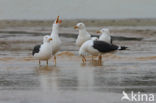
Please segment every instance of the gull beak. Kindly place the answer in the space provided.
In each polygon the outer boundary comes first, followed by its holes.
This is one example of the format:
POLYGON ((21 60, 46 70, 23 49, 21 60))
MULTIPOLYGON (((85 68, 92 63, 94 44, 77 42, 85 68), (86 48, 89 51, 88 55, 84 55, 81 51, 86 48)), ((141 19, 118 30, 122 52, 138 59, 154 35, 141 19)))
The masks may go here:
POLYGON ((101 32, 99 29, 96 33, 100 34, 101 32))
POLYGON ((74 29, 78 29, 79 27, 78 26, 74 26, 74 29))
POLYGON ((56 24, 59 23, 59 15, 56 20, 56 24))
POLYGON ((50 38, 48 40, 49 42, 54 39, 50 38))
POLYGON ((59 24, 63 23, 62 22, 62 20, 59 20, 59 24))

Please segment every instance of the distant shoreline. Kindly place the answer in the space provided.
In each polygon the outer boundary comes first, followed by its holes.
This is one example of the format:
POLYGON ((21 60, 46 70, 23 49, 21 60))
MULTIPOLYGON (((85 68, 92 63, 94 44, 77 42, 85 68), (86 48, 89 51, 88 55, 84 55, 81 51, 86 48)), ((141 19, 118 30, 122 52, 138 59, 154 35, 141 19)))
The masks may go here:
MULTIPOLYGON (((102 19, 104 20, 100 19, 74 19, 72 20, 63 20, 62 24, 60 25, 63 27, 70 27, 74 25, 79 22, 84 22, 87 26, 91 27, 110 26, 156 26, 156 19, 102 19)), ((11 27, 40 27, 44 26, 51 27, 51 26, 53 22, 53 20, 0 20, 0 28, 11 27)))

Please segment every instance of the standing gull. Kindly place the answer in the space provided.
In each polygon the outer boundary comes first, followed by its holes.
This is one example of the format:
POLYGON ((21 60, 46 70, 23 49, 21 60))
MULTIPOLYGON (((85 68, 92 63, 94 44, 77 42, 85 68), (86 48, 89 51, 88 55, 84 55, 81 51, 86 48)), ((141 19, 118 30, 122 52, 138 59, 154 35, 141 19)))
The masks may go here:
POLYGON ((87 31, 84 23, 77 23, 77 24, 74 28, 79 30, 79 32, 76 42, 77 47, 78 45, 80 48, 82 44, 86 41, 91 39, 91 36, 87 31))
POLYGON ((112 44, 112 39, 110 34, 110 30, 108 28, 104 28, 98 31, 96 32, 101 34, 101 37, 100 35, 99 40, 104 41, 110 44, 112 44))
POLYGON ((60 49, 62 43, 59 37, 59 23, 60 25, 62 21, 60 20, 59 19, 59 15, 56 20, 54 22, 52 28, 51 37, 54 39, 51 41, 52 49, 52 54, 54 57, 54 61, 56 65, 56 54, 60 49))
POLYGON ((128 47, 123 46, 119 46, 107 43, 107 42, 99 40, 95 37, 91 38, 93 39, 87 41, 84 43, 83 44, 80 48, 79 50, 79 54, 82 58, 82 62, 85 63, 86 61, 85 55, 90 54, 93 56, 99 56, 99 62, 103 61, 102 60, 101 56, 104 52, 105 53, 117 50, 124 50, 128 47))
POLYGON ((51 57, 52 52, 50 51, 52 51, 52 47, 50 43, 50 41, 53 39, 49 36, 44 36, 43 39, 43 44, 39 45, 36 45, 33 50, 32 53, 33 56, 39 60, 39 65, 41 60, 42 60, 47 62, 47 66, 48 65, 48 61, 51 57))

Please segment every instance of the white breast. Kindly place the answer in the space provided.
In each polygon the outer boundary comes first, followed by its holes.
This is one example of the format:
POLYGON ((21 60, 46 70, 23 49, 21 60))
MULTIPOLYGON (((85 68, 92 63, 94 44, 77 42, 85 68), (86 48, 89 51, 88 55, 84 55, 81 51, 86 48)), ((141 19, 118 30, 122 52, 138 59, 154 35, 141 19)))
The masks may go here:
POLYGON ((82 45, 80 48, 79 53, 80 55, 84 55, 89 54, 96 56, 100 54, 99 53, 98 50, 94 49, 93 46, 93 40, 89 40, 87 41, 83 44, 82 45))
POLYGON ((51 41, 52 49, 52 55, 54 55, 60 50, 62 42, 61 41, 59 37, 51 37, 54 39, 51 41))
POLYGON ((90 40, 90 36, 83 36, 85 37, 78 36, 78 39, 76 41, 76 45, 80 47, 85 41, 90 40))
POLYGON ((50 59, 50 58, 52 54, 51 50, 52 52, 52 48, 50 44, 48 43, 44 44, 42 44, 40 49, 39 53, 37 53, 33 56, 41 60, 46 60, 50 59))
POLYGON ((111 43, 111 36, 107 34, 102 34, 99 38, 99 40, 106 41, 104 42, 111 43))
POLYGON ((80 47, 82 44, 88 40, 92 39, 91 38, 90 34, 85 30, 79 30, 79 34, 77 40, 76 41, 76 45, 80 47))

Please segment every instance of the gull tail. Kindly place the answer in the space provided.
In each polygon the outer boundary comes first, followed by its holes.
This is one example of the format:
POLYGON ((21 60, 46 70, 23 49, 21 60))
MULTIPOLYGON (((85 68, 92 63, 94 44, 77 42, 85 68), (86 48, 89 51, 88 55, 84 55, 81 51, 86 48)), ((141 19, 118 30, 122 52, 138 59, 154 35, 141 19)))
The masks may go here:
POLYGON ((124 46, 120 46, 119 45, 118 50, 127 50, 128 47, 124 46))

